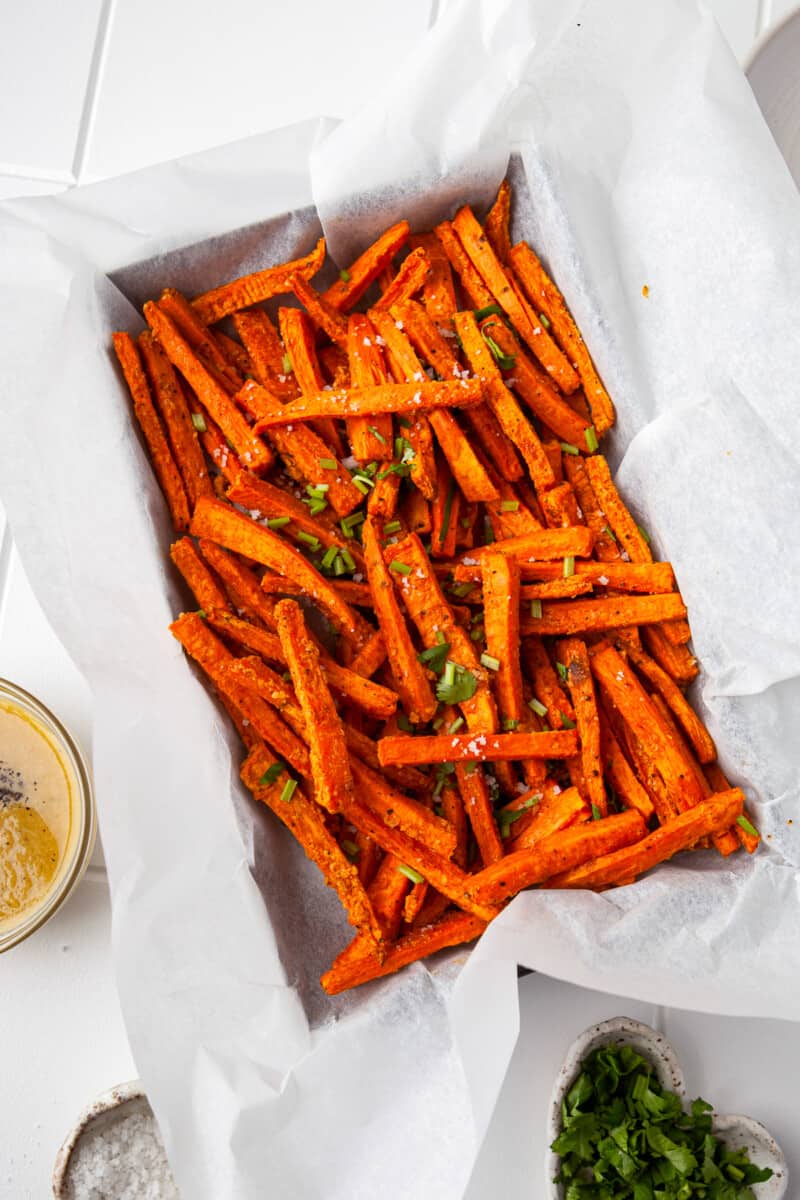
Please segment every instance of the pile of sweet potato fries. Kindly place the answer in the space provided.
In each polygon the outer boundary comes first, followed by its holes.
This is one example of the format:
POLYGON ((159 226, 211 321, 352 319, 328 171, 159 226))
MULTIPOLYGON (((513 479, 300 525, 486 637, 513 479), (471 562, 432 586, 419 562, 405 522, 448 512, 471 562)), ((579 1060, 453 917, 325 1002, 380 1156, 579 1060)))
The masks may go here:
POLYGON ((179 535, 170 552, 198 607, 175 620, 171 631, 207 676, 247 747, 241 779, 295 835, 341 900, 357 933, 320 981, 331 994, 386 974, 442 948, 470 941, 524 887, 600 889, 629 882, 679 851, 713 844, 721 854, 757 847, 758 835, 717 764, 713 740, 683 694, 698 669, 688 645, 690 631, 670 563, 653 561, 649 539, 625 507, 597 444, 614 421, 614 408, 560 292, 529 245, 509 241, 511 190, 505 182, 482 227, 467 205, 430 233, 414 235, 405 220, 389 229, 323 292, 311 282, 326 260, 323 240, 305 257, 226 283, 190 301, 171 288, 145 306, 146 332, 114 334, 114 345, 155 470, 179 535), (273 322, 262 303, 276 296, 293 297, 273 322))

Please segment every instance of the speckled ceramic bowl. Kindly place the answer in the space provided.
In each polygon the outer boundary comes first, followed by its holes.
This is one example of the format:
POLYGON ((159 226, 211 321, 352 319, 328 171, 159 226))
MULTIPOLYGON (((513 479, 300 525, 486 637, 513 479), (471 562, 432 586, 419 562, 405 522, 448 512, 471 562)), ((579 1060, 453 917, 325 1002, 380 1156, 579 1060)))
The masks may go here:
MULTIPOLYGON (((605 1045, 630 1046, 652 1063, 661 1086, 685 1098, 686 1092, 682 1071, 674 1050, 664 1036, 645 1024, 629 1018, 617 1017, 593 1026, 580 1035, 569 1049, 554 1085, 548 1117, 547 1143, 549 1147, 561 1131, 561 1110, 562 1100, 576 1078, 581 1062, 595 1050, 605 1045)), ((777 1144, 762 1124, 748 1117, 737 1115, 714 1115, 713 1126, 715 1134, 733 1148, 746 1147, 752 1162, 762 1167, 770 1167, 774 1173, 770 1180, 752 1187, 757 1200, 784 1200, 788 1195, 788 1172, 785 1157, 777 1144)), ((547 1195, 551 1200, 563 1200, 564 1188, 553 1181, 558 1171, 559 1157, 548 1149, 545 1167, 547 1195)))

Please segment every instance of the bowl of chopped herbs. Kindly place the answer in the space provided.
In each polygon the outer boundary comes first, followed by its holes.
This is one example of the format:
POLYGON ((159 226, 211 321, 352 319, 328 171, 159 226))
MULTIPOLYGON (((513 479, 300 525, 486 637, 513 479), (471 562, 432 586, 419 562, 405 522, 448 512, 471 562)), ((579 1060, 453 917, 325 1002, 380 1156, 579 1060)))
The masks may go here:
POLYGON ((699 1098, 687 1104, 683 1076, 675 1051, 661 1034, 640 1022, 622 1016, 591 1027, 574 1042, 558 1075, 551 1102, 548 1136, 547 1183, 551 1200, 782 1200, 787 1196, 788 1178, 785 1156, 764 1126, 750 1117, 716 1114, 709 1103, 699 1098))

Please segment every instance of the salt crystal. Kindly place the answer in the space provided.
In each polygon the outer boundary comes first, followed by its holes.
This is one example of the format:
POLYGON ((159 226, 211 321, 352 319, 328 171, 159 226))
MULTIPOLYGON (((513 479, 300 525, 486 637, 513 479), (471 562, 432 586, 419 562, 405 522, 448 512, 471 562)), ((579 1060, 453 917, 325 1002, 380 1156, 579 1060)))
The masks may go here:
POLYGON ((65 1200, 143 1200, 179 1200, 179 1193, 170 1169, 157 1124, 149 1106, 143 1109, 132 1101, 89 1125, 77 1142, 67 1166, 64 1194, 65 1200))

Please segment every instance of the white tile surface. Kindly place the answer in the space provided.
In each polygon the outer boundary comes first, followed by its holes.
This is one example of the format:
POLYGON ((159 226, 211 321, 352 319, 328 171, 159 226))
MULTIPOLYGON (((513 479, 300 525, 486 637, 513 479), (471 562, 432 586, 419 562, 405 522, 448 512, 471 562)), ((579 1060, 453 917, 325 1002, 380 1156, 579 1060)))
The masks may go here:
POLYGON ((317 115, 343 116, 367 98, 382 76, 403 57, 427 28, 431 9, 430 0, 405 0, 401 6, 386 0, 350 0, 344 5, 297 0, 284 4, 265 4, 263 0, 237 0, 221 7, 215 0, 197 0, 190 6, 153 0, 117 0, 102 68, 85 178, 95 180, 317 115))
POLYGON ((55 0, 27 0, 23 3, 4 5, 0 41, 0 112, 3 116, 0 132, 0 172, 71 180, 103 0, 82 0, 78 3, 59 3, 55 0))

